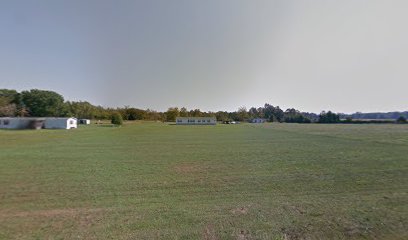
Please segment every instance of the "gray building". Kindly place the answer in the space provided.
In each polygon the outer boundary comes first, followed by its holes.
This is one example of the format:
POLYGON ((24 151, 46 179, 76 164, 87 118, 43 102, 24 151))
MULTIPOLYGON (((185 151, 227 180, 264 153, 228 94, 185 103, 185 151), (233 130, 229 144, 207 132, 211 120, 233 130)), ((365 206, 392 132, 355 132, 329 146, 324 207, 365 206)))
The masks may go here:
POLYGON ((215 125, 217 122, 215 117, 177 117, 176 120, 176 124, 179 125, 215 125))
POLYGON ((266 119, 262 118, 255 118, 251 120, 250 119, 250 123, 265 123, 266 121, 266 119))
POLYGON ((41 128, 50 129, 68 129, 77 128, 77 118, 46 118, 24 117, 4 117, 0 119, 0 129, 43 129, 41 128))

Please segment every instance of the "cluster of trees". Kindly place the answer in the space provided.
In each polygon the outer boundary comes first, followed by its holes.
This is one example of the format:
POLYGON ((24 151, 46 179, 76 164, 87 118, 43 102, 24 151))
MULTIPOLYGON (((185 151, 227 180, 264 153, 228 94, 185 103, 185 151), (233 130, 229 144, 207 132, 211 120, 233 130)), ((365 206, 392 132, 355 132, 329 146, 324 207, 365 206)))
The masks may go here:
POLYGON ((61 117, 74 116, 78 118, 95 119, 111 119, 115 113, 119 113, 124 120, 138 120, 142 119, 151 120, 163 120, 163 114, 152 110, 144 110, 126 107, 122 108, 106 108, 101 106, 97 106, 85 101, 65 101, 62 95, 52 91, 49 91, 34 89, 27 91, 17 92, 16 90, 0 89, 0 117, 26 117, 30 116, 41 117, 61 117))
POLYGON ((288 123, 311 123, 313 118, 312 116, 308 116, 304 114, 293 108, 289 109, 287 109, 284 114, 284 121, 288 123))
POLYGON ((0 89, 0 116, 36 116, 40 117, 51 116, 60 116, 68 114, 66 106, 64 99, 60 94, 50 91, 46 91, 34 89, 29 91, 23 91, 20 93, 15 90, 4 89, 0 89))
POLYGON ((247 121, 251 119, 257 118, 261 118, 265 119, 270 122, 277 122, 300 123, 309 123, 318 117, 310 115, 312 114, 307 115, 293 108, 290 108, 284 111, 278 106, 274 106, 266 103, 263 107, 257 107, 259 108, 251 107, 248 111, 245 107, 241 107, 235 112, 225 112, 221 111, 214 113, 218 121, 226 121, 230 120, 239 121, 247 121))
POLYGON ((62 95, 52 91, 34 89, 26 91, 18 92, 16 90, 4 89, 0 89, 0 117, 26 117, 30 116, 37 117, 63 117, 74 116, 78 118, 95 119, 102 119, 100 120, 111 119, 115 114, 120 114, 123 120, 143 120, 166 121, 166 114, 149 109, 145 110, 127 107, 121 108, 108 108, 100 106, 96 106, 86 101, 65 101, 62 95))
POLYGON ((330 111, 326 112, 323 111, 319 116, 318 122, 321 123, 339 123, 340 121, 340 117, 339 115, 334 113, 330 111))
POLYGON ((175 121, 176 117, 202 117, 215 116, 215 113, 211 112, 202 112, 202 111, 198 109, 190 110, 190 111, 183 107, 179 109, 178 107, 169 107, 167 111, 163 113, 163 116, 165 120, 170 122, 175 121))
POLYGON ((20 114, 17 110, 17 105, 19 101, 17 94, 17 91, 13 90, 4 89, 0 89, 0 116, 13 116, 16 114, 20 114))
POLYGON ((149 109, 145 110, 126 106, 122 108, 106 108, 101 106, 97 106, 85 101, 65 101, 62 95, 55 92, 35 89, 18 93, 16 90, 0 89, 0 116, 9 116, 13 117, 18 116, 55 117, 74 116, 79 118, 94 119, 112 119, 113 115, 120 114, 123 120, 143 120, 166 121, 175 121, 176 117, 197 117, 214 116, 220 121, 234 120, 235 121, 247 121, 254 118, 264 118, 271 122, 288 122, 307 123, 315 120, 293 108, 284 111, 277 106, 266 104, 262 107, 257 108, 253 107, 248 110, 243 106, 236 111, 230 112, 223 111, 215 112, 204 112, 198 109, 187 110, 186 108, 171 107, 165 112, 159 112, 149 109))
POLYGON ((112 109, 106 109, 100 106, 94 106, 87 102, 73 102, 65 101, 62 95, 52 91, 34 89, 27 91, 17 92, 16 90, 0 89, 0 116, 3 117, 7 116, 10 117, 24 117, 28 116, 43 117, 54 117, 77 116, 82 118, 103 119, 108 119, 111 115, 112 109))
MULTIPOLYGON (((203 112, 198 109, 190 110, 184 108, 172 107, 164 112, 160 112, 148 109, 146 110, 126 106, 122 108, 106 108, 101 106, 97 106, 85 101, 65 101, 62 95, 55 92, 35 89, 19 92, 15 90, 5 89, 0 89, 0 117, 8 116, 13 117, 19 116, 52 117, 59 117, 74 116, 78 118, 95 119, 115 119, 115 121, 132 120, 170 121, 175 121, 176 117, 198 117, 215 116, 218 121, 239 121, 244 122, 256 118, 263 118, 270 122, 305 123, 315 122, 322 123, 328 123, 351 122, 351 117, 343 114, 337 114, 330 111, 318 114, 304 112, 291 108, 284 111, 278 106, 274 106, 267 103, 262 107, 253 107, 249 108, 241 107, 236 111, 229 112, 225 111, 211 112, 203 112), (349 120, 343 121, 339 120, 346 117, 349 120)), ((403 123, 406 116, 401 114, 397 116, 393 113, 388 113, 396 118, 403 116, 397 121, 403 123)))
POLYGON ((364 113, 358 112, 351 114, 340 114, 341 118, 345 119, 349 118, 356 119, 379 119, 377 120, 386 119, 397 119, 402 116, 403 117, 406 119, 408 118, 408 111, 403 111, 405 112, 386 112, 380 113, 382 112, 364 113))
POLYGON ((258 108, 252 107, 248 110, 244 107, 240 107, 237 111, 229 112, 225 111, 211 112, 202 112, 198 109, 188 111, 185 107, 181 108, 173 107, 168 109, 164 114, 166 118, 166 121, 174 121, 176 117, 194 117, 215 116, 218 121, 239 121, 243 122, 251 119, 258 118, 262 118, 266 119, 271 122, 289 122, 306 123, 311 122, 311 119, 305 116, 299 111, 295 109, 288 109, 284 111, 277 106, 276 107, 269 104, 265 104, 264 106, 258 108))

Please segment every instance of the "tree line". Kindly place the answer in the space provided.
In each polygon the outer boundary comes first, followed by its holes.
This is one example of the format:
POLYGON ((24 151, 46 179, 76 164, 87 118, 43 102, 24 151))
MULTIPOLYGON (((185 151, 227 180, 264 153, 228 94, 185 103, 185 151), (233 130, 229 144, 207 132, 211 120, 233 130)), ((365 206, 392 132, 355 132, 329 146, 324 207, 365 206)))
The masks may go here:
POLYGON ((358 112, 351 114, 340 114, 341 118, 345 119, 349 118, 356 119, 373 119, 377 120, 390 119, 397 119, 400 117, 408 118, 408 111, 403 111, 405 112, 380 112, 364 113, 358 112))
POLYGON ((110 119, 137 120, 166 121, 173 122, 178 117, 216 117, 217 121, 237 121, 244 122, 256 118, 261 118, 271 122, 302 123, 309 123, 313 122, 320 123, 337 123, 342 122, 341 118, 342 114, 337 114, 330 111, 317 114, 313 113, 301 112, 293 108, 283 110, 278 106, 274 106, 267 103, 260 107, 252 107, 248 109, 245 107, 240 107, 237 111, 227 112, 229 111, 207 112, 196 109, 189 110, 184 107, 171 107, 165 112, 156 111, 149 109, 141 109, 128 106, 117 108, 108 108, 101 106, 96 106, 86 101, 66 101, 62 95, 53 91, 34 89, 20 92, 10 89, 0 89, 0 117, 68 117, 73 116, 78 118, 106 120, 110 119))

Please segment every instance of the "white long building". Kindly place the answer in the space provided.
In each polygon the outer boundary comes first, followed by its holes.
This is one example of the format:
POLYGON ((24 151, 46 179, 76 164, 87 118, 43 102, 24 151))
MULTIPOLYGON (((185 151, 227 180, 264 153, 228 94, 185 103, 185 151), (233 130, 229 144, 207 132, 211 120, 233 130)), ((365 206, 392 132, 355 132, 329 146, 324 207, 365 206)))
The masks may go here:
POLYGON ((215 117, 177 117, 176 120, 176 124, 179 125, 215 125, 217 122, 215 117))
POLYGON ((70 129, 77 128, 77 119, 75 118, 46 118, 44 124, 44 128, 47 129, 70 129))
POLYGON ((0 129, 43 129, 41 128, 48 129, 68 129, 77 128, 77 118, 46 118, 24 117, 15 117, 17 118, 9 117, 4 117, 0 119, 0 129))

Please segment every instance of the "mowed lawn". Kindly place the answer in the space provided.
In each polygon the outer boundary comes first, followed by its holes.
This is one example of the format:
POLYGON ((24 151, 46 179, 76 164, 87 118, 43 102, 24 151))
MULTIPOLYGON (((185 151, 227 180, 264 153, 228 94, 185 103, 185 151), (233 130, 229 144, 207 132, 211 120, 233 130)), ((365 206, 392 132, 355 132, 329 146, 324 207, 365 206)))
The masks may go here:
POLYGON ((345 125, 251 124, 204 126, 178 126, 161 123, 135 122, 119 128, 93 125, 73 130, 0 130, 0 239, 371 239, 408 239, 408 125, 345 125))

